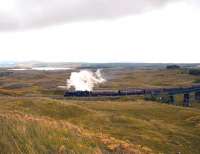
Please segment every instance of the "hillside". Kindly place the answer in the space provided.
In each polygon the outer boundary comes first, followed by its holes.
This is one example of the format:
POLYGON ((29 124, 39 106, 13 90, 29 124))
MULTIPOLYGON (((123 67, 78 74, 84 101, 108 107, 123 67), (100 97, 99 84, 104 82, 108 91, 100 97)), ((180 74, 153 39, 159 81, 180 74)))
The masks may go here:
POLYGON ((1 153, 88 153, 157 153, 161 152, 168 153, 175 153, 177 152, 198 154, 200 150, 198 146, 200 143, 200 113, 198 109, 188 109, 180 107, 166 105, 150 102, 146 102, 142 100, 124 101, 117 100, 113 101, 99 101, 95 102, 91 101, 87 102, 83 101, 64 100, 58 101, 47 98, 23 98, 3 97, 0 101, 0 119, 1 123, 0 128, 0 145, 1 153))
MULTIPOLYGON (((177 106, 168 105, 157 102, 145 101, 143 97, 102 98, 63 98, 64 89, 59 89, 58 86, 62 86, 66 84, 66 79, 69 77, 72 70, 62 71, 40 71, 30 70, 12 71, 4 69, 0 69, 0 154, 10 153, 19 154, 53 154, 57 153, 62 154, 64 153, 71 154, 140 154, 163 153, 168 154, 181 152, 181 154, 199 154, 200 150, 199 146, 200 142, 200 104, 192 100, 192 107, 188 108, 182 107, 183 95, 177 95, 176 100, 177 106)), ((177 69, 173 70, 161 69, 142 69, 128 68, 124 69, 108 68, 102 71, 107 82, 96 87, 96 89, 117 89, 131 87, 175 87, 191 85, 199 81, 200 77, 189 74, 185 69, 177 69)), ((192 98, 194 98, 194 94, 191 94, 192 98)))

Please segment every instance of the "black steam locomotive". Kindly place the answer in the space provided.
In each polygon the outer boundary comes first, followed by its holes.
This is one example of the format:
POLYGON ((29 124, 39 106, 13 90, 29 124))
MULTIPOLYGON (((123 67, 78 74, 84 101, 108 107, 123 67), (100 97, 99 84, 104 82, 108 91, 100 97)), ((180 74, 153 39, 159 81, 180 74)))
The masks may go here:
POLYGON ((200 85, 194 85, 190 87, 186 87, 168 88, 151 88, 139 89, 135 88, 122 90, 104 90, 86 91, 66 91, 64 95, 66 97, 93 97, 110 96, 123 96, 140 95, 144 95, 149 94, 154 95, 164 93, 172 95, 177 94, 187 93, 194 92, 200 92, 200 85))
POLYGON ((87 91, 66 91, 64 95, 66 97, 93 97, 108 96, 122 96, 137 95, 141 95, 145 94, 145 91, 143 90, 137 89, 133 89, 135 90, 103 90, 87 91))

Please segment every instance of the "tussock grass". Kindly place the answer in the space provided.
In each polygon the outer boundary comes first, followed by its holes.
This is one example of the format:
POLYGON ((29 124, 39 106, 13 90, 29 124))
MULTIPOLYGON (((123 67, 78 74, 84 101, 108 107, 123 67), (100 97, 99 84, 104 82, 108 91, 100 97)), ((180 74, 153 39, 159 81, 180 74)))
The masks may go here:
POLYGON ((77 100, 63 100, 58 101, 47 98, 23 98, 3 97, 0 101, 0 119, 1 123, 0 132, 2 132, 2 136, 0 139, 0 147, 5 150, 11 147, 9 153, 16 149, 20 154, 20 150, 25 153, 58 153, 61 148, 64 152, 85 153, 115 153, 119 152, 129 153, 133 152, 150 153, 157 153, 161 152, 166 153, 177 153, 177 152, 198 154, 200 150, 198 146, 200 143, 200 114, 199 109, 187 108, 180 107, 143 101, 144 100, 125 101, 121 100, 117 101, 98 101, 92 102, 77 100), (14 134, 14 138, 10 137, 14 134))
POLYGON ((46 119, 39 119, 34 117, 28 116, 23 117, 23 115, 19 116, 15 113, 14 115, 10 116, 6 114, 6 116, 1 115, 0 118, 1 125, 0 126, 0 145, 1 153, 31 153, 29 154, 41 153, 91 153, 91 154, 98 150, 95 142, 85 137, 79 135, 75 128, 69 124, 65 125, 61 123, 54 121, 46 119))

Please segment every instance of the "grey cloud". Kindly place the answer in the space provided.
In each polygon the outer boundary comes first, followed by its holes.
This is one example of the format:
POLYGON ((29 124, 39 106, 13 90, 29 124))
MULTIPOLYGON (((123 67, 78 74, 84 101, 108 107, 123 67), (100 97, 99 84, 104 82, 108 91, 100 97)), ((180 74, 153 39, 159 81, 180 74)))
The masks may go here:
POLYGON ((15 9, 5 13, 0 10, 0 29, 20 29, 33 27, 37 27, 60 23, 61 22, 66 22, 84 20, 89 20, 103 18, 113 18, 121 16, 129 15, 130 14, 141 13, 164 5, 168 2, 179 1, 177 0, 12 0, 13 3, 15 3, 14 7, 15 9))

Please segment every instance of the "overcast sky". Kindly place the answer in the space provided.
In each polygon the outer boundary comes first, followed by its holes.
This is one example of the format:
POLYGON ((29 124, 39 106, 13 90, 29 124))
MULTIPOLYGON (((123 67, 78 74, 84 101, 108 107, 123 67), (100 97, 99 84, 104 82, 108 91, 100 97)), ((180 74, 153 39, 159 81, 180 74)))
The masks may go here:
POLYGON ((198 0, 0 0, 0 61, 27 61, 31 60, 46 61, 92 62, 200 62, 200 10, 198 0))

